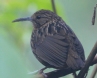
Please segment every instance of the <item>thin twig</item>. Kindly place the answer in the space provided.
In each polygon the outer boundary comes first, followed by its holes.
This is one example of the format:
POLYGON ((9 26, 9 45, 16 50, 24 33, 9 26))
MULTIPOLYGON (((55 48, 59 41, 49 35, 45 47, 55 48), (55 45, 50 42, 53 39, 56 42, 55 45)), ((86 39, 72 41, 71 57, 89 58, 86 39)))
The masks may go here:
POLYGON ((96 11, 96 7, 94 7, 94 11, 92 19, 92 25, 96 24, 95 23, 96 11))
POLYGON ((97 3, 95 7, 94 6, 94 11, 92 19, 92 25, 96 24, 95 23, 96 13, 97 3))
POLYGON ((57 14, 55 4, 54 0, 51 0, 52 6, 53 11, 57 14))
POLYGON ((79 73, 77 78, 83 78, 87 72, 89 67, 95 56, 97 52, 97 41, 96 43, 88 57, 87 61, 86 61, 85 65, 79 73))
POLYGON ((96 64, 92 73, 90 77, 91 78, 95 78, 95 76, 97 72, 97 64, 96 64))

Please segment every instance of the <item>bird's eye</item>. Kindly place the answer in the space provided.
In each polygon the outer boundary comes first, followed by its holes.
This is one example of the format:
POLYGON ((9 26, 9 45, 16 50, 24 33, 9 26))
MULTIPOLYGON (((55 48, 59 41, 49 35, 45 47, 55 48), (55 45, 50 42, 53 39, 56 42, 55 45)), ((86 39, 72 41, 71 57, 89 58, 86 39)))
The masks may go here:
POLYGON ((40 16, 35 17, 38 19, 39 19, 42 17, 40 16))

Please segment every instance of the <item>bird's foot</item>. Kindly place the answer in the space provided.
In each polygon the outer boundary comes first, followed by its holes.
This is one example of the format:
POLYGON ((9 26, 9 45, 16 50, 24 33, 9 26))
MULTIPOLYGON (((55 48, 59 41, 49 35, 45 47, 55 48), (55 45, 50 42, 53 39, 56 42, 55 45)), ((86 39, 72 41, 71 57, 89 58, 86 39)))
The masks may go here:
POLYGON ((29 72, 28 74, 32 75, 33 78, 47 78, 47 76, 43 71, 48 67, 45 67, 39 70, 33 71, 35 72, 29 72))
POLYGON ((47 78, 47 75, 43 72, 46 68, 47 70, 47 67, 45 67, 39 70, 37 76, 38 74, 39 78, 47 78))

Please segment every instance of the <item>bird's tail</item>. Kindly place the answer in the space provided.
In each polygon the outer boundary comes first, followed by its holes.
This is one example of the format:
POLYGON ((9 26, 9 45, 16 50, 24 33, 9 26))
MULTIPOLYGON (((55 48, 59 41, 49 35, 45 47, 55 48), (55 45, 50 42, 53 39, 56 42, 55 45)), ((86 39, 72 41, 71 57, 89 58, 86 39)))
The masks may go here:
POLYGON ((84 61, 79 57, 81 56, 77 56, 79 55, 75 52, 73 51, 69 53, 68 52, 68 57, 66 62, 68 66, 69 67, 73 69, 77 69, 85 67, 84 66, 84 61))

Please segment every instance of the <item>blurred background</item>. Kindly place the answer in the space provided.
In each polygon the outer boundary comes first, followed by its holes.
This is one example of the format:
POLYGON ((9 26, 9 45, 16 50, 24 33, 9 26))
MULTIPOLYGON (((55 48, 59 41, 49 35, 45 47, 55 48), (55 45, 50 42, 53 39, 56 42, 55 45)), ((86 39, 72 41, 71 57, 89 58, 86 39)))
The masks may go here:
MULTIPOLYGON (((30 77, 27 73, 29 72, 38 70, 44 67, 44 66, 39 63, 34 56, 31 50, 30 43, 30 39, 33 28, 32 24, 30 22, 26 22, 12 23, 12 20, 17 19, 15 18, 26 17, 31 16, 33 13, 41 9, 53 10, 52 9, 51 0, 0 0, 0 78, 30 78, 30 77)), ((93 14, 94 6, 96 5, 97 1, 97 0, 55 0, 56 7, 58 15, 62 17, 67 24, 71 27, 81 42, 84 48, 85 52, 86 59, 92 49, 94 45, 97 40, 97 18, 96 16, 96 21, 94 26, 92 26, 92 22, 91 24, 93 14)), ((93 69, 93 65, 92 67, 90 67, 89 73, 87 78, 90 76, 93 69)), ((65 76, 64 78, 73 78, 72 75, 67 75, 69 76, 65 76)), ((46 72, 51 70, 48 69, 47 68, 46 72)), ((52 70, 54 69, 50 69, 52 70)))

